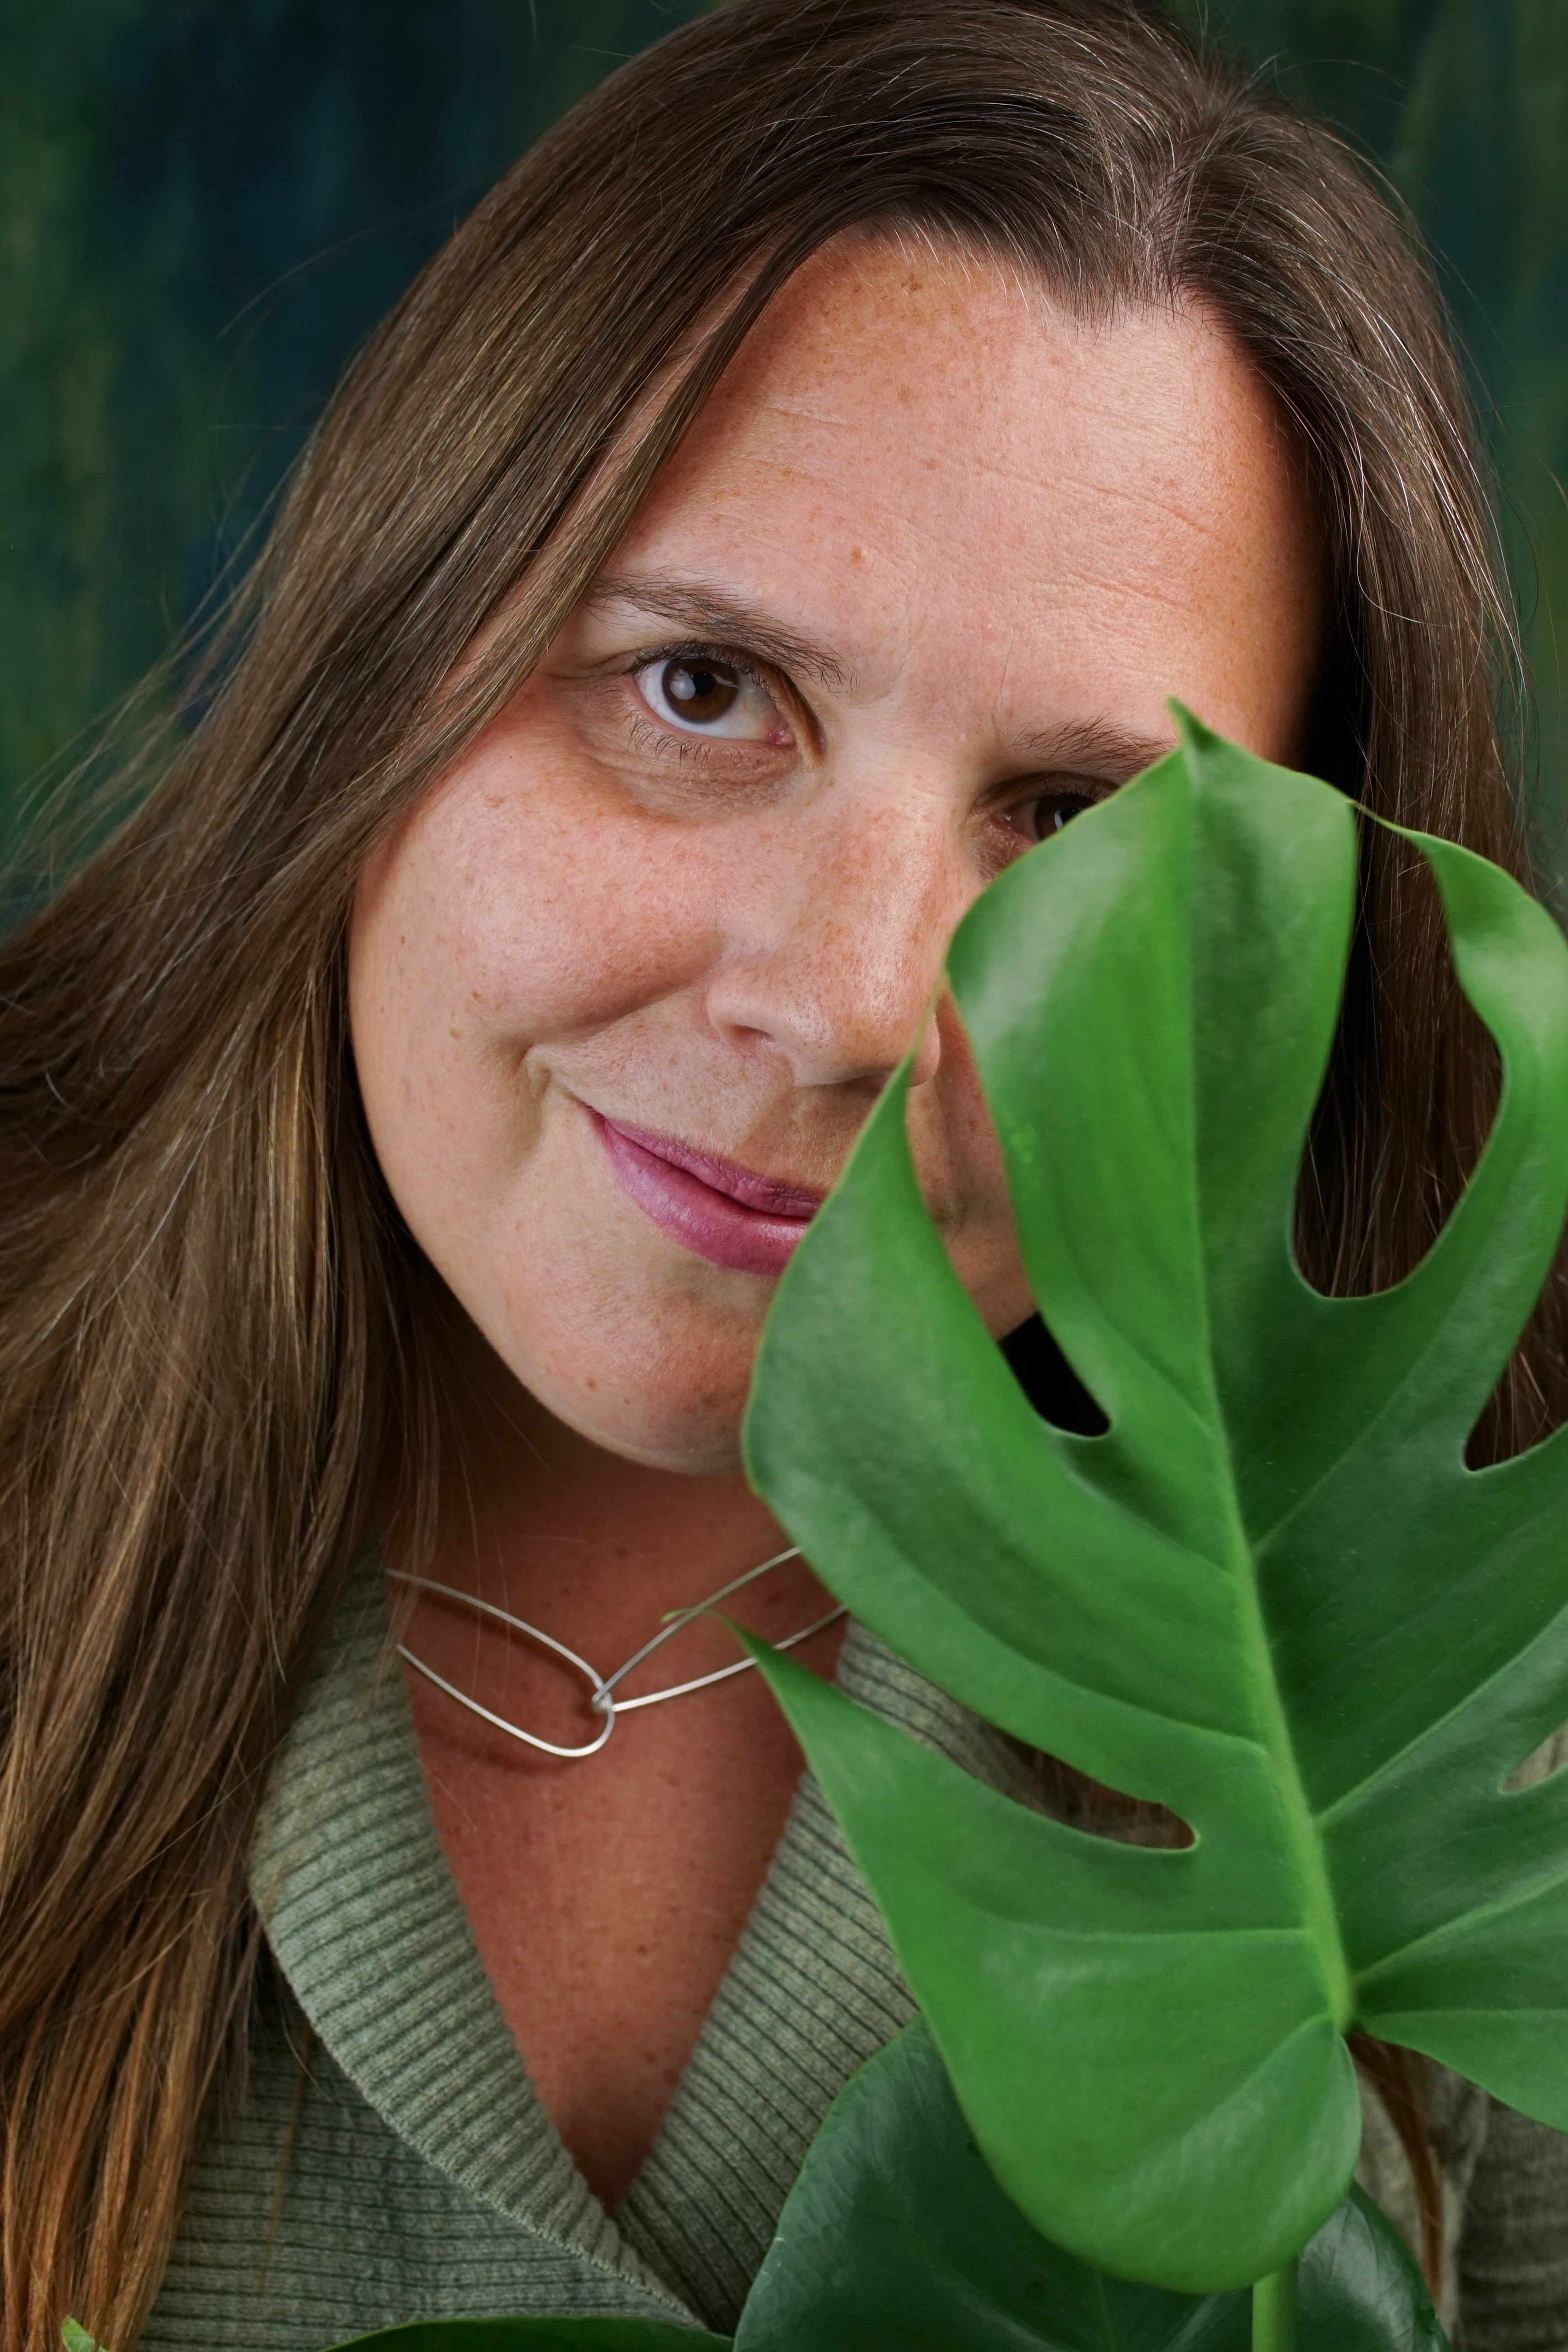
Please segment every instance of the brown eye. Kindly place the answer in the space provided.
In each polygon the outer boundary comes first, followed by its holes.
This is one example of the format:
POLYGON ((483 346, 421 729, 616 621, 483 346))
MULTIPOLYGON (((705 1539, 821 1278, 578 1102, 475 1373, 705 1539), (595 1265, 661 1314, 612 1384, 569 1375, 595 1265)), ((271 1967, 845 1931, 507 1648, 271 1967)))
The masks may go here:
POLYGON ((1061 832, 1070 822, 1095 803, 1089 795, 1063 792, 1042 794, 1018 810, 1017 827, 1033 843, 1042 842, 1061 832))
POLYGON ((679 731, 732 740, 789 744, 790 733, 764 682, 746 666, 716 654, 688 653, 655 660, 634 673, 634 682, 647 708, 660 719, 679 731))
POLYGON ((680 658, 663 665, 658 684, 672 714, 692 724, 712 723, 727 716, 740 698, 741 677, 732 666, 714 659, 680 658))

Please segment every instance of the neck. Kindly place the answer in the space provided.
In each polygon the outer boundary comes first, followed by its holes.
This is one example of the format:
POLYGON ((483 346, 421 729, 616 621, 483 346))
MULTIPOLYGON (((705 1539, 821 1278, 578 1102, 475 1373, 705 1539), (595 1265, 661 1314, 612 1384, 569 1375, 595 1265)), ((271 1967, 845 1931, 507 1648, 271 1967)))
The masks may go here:
MULTIPOLYGON (((559 1421, 528 1392, 477 1338, 454 1372, 441 1442, 441 1505, 433 1555, 425 1565, 401 1558, 396 1561, 539 1622, 568 1643, 591 1633, 591 1651, 614 1659, 640 1645, 666 1612, 702 1602, 719 1585, 790 1542, 739 1472, 700 1475, 666 1470, 617 1455, 559 1421)), ((821 1591, 803 1562, 790 1561, 769 1580, 770 1614, 810 1613, 821 1591)))

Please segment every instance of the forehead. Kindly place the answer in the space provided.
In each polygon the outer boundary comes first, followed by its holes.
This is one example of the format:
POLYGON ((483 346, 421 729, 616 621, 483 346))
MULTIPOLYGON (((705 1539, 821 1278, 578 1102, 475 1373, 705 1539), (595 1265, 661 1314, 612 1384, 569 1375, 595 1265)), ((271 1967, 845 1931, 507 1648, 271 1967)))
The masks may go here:
POLYGON ((1267 394, 1216 321, 1198 308, 1133 307, 1100 323, 1077 319, 1021 274, 980 255, 857 238, 823 250, 795 274, 751 333, 648 500, 613 566, 697 570, 814 632, 827 631, 867 689, 925 639, 979 632, 1039 654, 1125 631, 1131 658, 1155 670, 1163 691, 1193 689, 1182 643, 1199 626, 1228 661, 1255 661, 1258 611, 1282 612, 1310 597, 1308 540, 1288 447, 1267 394))

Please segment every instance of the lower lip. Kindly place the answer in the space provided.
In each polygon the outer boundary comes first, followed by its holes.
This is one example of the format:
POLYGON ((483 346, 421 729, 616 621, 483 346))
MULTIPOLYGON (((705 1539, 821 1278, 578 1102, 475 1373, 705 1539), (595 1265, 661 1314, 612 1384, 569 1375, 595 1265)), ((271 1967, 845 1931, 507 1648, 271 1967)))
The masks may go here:
POLYGON ((622 1191, 666 1234, 711 1263, 727 1268, 771 1276, 780 1274, 807 1229, 809 1215, 782 1217, 751 1209, 661 1157, 601 1115, 591 1113, 622 1191))

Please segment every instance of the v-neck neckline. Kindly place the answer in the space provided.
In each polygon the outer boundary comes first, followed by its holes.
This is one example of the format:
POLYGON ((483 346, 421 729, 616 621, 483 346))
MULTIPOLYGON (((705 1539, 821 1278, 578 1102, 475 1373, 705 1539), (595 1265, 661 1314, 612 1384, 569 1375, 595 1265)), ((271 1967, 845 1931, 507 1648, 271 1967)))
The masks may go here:
MULTIPOLYGON (((710 2327, 731 2327, 804 2153, 838 2089, 914 2012, 878 1916, 813 1782, 804 1777, 755 1905, 648 2156, 613 2215, 594 2197, 544 2108, 493 1990, 434 1825, 407 1694, 396 1667, 386 1575, 379 1552, 367 1550, 350 1581, 275 1769, 252 1857, 251 1885, 275 1957, 312 2029, 371 2106, 428 2162, 486 2205, 710 2327)), ((840 1686, 995 1784, 1021 1772, 1008 1743, 852 1624, 839 1664, 840 1686)))

